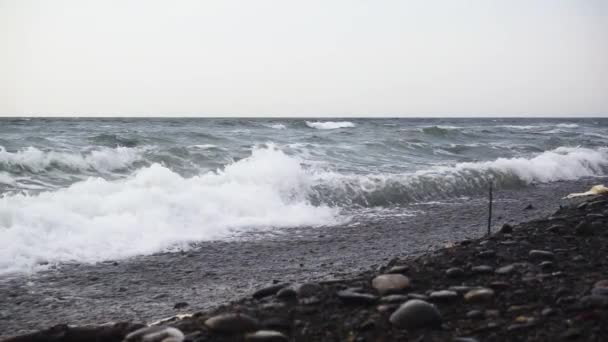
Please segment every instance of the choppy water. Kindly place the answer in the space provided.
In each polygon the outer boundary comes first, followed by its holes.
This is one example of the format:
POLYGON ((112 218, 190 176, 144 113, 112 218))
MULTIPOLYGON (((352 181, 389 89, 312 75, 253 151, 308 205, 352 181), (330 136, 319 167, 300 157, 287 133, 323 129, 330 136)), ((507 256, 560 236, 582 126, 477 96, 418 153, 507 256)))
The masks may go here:
POLYGON ((91 262, 157 252, 197 241, 226 238, 244 230, 266 230, 284 227, 330 225, 347 222, 358 215, 390 215, 403 214, 398 208, 411 203, 483 196, 491 179, 498 188, 516 188, 539 182, 552 182, 604 175, 608 169, 608 119, 350 119, 346 120, 288 119, 33 119, 0 119, 0 274, 34 269, 40 264, 75 261, 91 262))

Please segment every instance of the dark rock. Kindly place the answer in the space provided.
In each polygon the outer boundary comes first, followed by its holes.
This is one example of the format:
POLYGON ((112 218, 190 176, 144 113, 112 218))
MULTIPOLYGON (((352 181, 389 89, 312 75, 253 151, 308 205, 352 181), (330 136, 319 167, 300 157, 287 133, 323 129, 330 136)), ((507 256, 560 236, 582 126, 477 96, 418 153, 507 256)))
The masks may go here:
POLYGON ((407 297, 409 298, 407 299, 416 299, 425 301, 428 300, 428 296, 424 295, 425 294, 413 293, 408 293, 407 297))
POLYGON ((509 234, 513 232, 513 228, 510 224, 506 223, 497 231, 502 234, 509 234))
POLYGON ((318 293, 322 291, 322 287, 318 284, 314 283, 305 283, 296 286, 295 289, 298 298, 304 298, 314 296, 318 294, 318 293))
POLYGON ((294 299, 298 296, 296 290, 291 287, 285 287, 283 288, 277 292, 276 297, 282 300, 287 300, 294 299))
POLYGON ((555 257, 554 253, 549 251, 539 250, 532 250, 529 252, 529 256, 531 259, 548 260, 553 260, 555 257))
POLYGON ((394 266, 390 268, 387 272, 389 274, 397 274, 406 273, 409 269, 409 267, 405 265, 401 265, 397 266, 394 266))
POLYGON ((410 298, 406 295, 400 295, 397 294, 393 295, 389 295, 381 298, 380 301, 383 303, 403 303, 409 299, 410 298))
POLYGON ((599 295, 589 295, 591 296, 586 296, 582 297, 579 301, 580 307, 583 309, 602 309, 608 307, 608 297, 599 295))
POLYGON ((484 317, 484 313, 480 310, 472 310, 466 313, 466 317, 470 319, 480 319, 484 317))
POLYGON ((544 269, 551 268, 553 267, 553 262, 549 261, 544 261, 540 263, 539 266, 540 267, 544 269))
POLYGON ((591 291, 592 295, 608 296, 608 279, 604 279, 606 280, 601 280, 595 283, 591 291))
POLYGON ((581 210, 585 210, 587 207, 589 203, 585 201, 586 202, 583 202, 578 205, 577 204, 577 209, 581 210))
POLYGON ((395 326, 399 328, 404 328, 409 330, 413 330, 428 327, 439 327, 442 320, 441 315, 435 306, 424 301, 420 300, 412 299, 400 306, 390 317, 390 322, 395 326))
POLYGON ((372 304, 376 303, 378 299, 376 296, 369 294, 358 293, 347 290, 337 292, 337 296, 344 302, 350 304, 372 304))
POLYGON ((457 293, 453 291, 445 290, 441 290, 439 291, 435 291, 430 293, 429 298, 432 301, 437 301, 435 302, 444 301, 449 301, 459 298, 458 293, 457 293))
POLYGON ((459 293, 465 293, 471 290, 472 288, 473 287, 460 285, 458 286, 451 286, 447 289, 450 291, 453 291, 459 293))
POLYGON ((256 299, 260 299, 269 296, 274 295, 280 290, 289 285, 287 284, 276 284, 278 285, 274 285, 263 288, 253 293, 252 297, 256 299))
POLYGON ((446 275, 451 278, 454 278, 463 277, 465 274, 464 270, 460 268, 456 267, 453 267, 446 270, 446 275))
POLYGON ((532 205, 532 204, 528 204, 524 209, 525 210, 532 210, 536 208, 532 205))
POLYGON ((542 316, 550 316, 555 314, 555 310, 551 308, 546 308, 542 310, 541 313, 542 316))
POLYGON ((592 225, 585 221, 581 221, 575 228, 575 232, 577 235, 581 235, 585 236, 594 234, 594 229, 592 225))
POLYGON ((466 293, 464 297, 467 302, 483 302, 492 300, 494 297, 494 292, 492 289, 484 288, 480 288, 478 289, 474 289, 466 293))
POLYGON ((179 302, 175 304, 173 308, 176 309, 182 309, 187 307, 190 305, 186 302, 179 302))
POLYGON ((560 225, 553 225, 546 229, 548 232, 557 233, 558 233, 565 230, 566 228, 564 226, 560 225))
POLYGON ((478 265, 480 266, 475 266, 470 269, 475 273, 482 274, 486 274, 493 273, 494 271, 494 270, 491 266, 485 265, 478 265))
POLYGON ((496 256, 496 252, 493 250, 487 250, 480 252, 478 255, 478 257, 483 258, 493 258, 496 256))
POLYGON ((510 265, 503 266, 495 270, 495 273, 501 275, 506 275, 512 273, 515 268, 516 267, 512 264, 510 265))
POLYGON ((239 333, 248 332, 256 330, 258 326, 258 322, 256 319, 249 316, 245 314, 222 314, 210 318, 205 321, 206 326, 213 331, 224 333, 239 333))

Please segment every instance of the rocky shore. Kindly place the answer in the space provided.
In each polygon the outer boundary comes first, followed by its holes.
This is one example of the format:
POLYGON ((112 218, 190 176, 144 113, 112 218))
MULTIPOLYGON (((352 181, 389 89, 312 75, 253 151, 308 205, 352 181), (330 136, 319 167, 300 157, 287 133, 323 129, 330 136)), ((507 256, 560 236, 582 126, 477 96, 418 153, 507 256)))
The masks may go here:
MULTIPOLYGON (((608 341, 608 196, 594 196, 560 209, 549 217, 514 225, 505 225, 489 237, 463 241, 419 256, 393 259, 385 266, 350 278, 295 284, 276 282, 258 290, 250 296, 209 311, 174 317, 148 325, 130 322, 78 327, 59 325, 31 334, 7 339, 6 342, 52 341, 371 341, 608 341)), ((174 304, 183 308, 188 306, 187 301, 174 304)))

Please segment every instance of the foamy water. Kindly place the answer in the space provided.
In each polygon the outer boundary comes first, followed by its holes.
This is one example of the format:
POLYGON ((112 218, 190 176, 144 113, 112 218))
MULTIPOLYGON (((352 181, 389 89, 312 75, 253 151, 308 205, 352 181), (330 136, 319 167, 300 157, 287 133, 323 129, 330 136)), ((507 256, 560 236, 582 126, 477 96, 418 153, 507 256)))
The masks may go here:
POLYGON ((606 175, 608 155, 602 123, 572 122, 494 122, 479 120, 472 123, 395 120, 343 121, 318 121, 294 120, 283 123, 248 121, 134 121, 127 124, 107 120, 103 129, 99 123, 50 121, 27 134, 22 122, 5 124, 0 159, 0 274, 34 271, 61 262, 97 262, 184 248, 199 241, 233 238, 246 231, 280 231, 284 228, 343 224, 366 215, 417 215, 398 208, 405 204, 435 202, 466 197, 484 196, 489 182, 493 182, 497 189, 524 187, 533 183, 543 183, 606 175), (63 136, 53 131, 53 127, 69 135, 63 136), (75 124, 81 125, 71 131, 65 128, 75 124), (558 128, 566 133, 546 133, 558 128))

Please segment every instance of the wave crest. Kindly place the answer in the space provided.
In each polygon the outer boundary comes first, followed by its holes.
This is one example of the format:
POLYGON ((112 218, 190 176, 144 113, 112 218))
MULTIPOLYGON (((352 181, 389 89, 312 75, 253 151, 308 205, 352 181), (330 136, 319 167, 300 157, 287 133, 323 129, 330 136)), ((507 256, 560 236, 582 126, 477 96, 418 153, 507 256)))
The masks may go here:
POLYGON ((22 170, 36 173, 55 168, 65 169, 77 171, 84 170, 92 170, 102 172, 108 172, 125 168, 142 159, 142 149, 137 149, 125 147, 109 148, 101 148, 82 153, 51 151, 43 151, 34 147, 30 147, 16 152, 9 152, 2 146, 0 146, 0 170, 12 172, 18 172, 22 170))
POLYGON ((317 122, 306 121, 306 124, 308 127, 323 130, 327 130, 343 128, 351 128, 355 127, 355 124, 351 122, 347 121, 338 121, 340 122, 328 121, 324 122, 316 121, 317 122))

